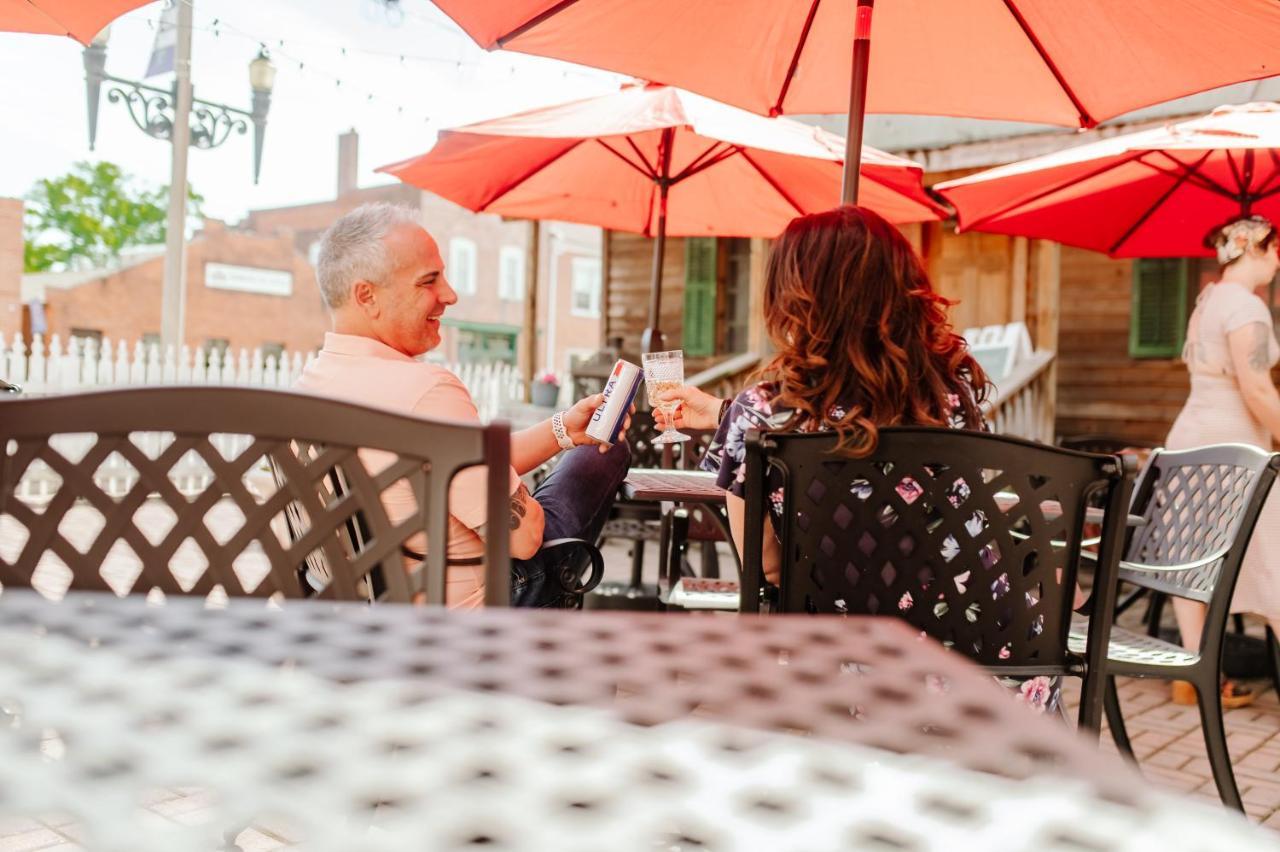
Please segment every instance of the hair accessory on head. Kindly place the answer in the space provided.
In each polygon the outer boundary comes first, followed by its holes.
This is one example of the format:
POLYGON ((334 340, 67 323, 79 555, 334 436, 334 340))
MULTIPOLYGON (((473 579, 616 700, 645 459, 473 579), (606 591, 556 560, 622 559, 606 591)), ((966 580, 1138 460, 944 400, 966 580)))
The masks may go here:
POLYGON ((1272 223, 1264 217, 1256 215, 1236 220, 1222 227, 1212 235, 1209 243, 1216 251, 1219 264, 1224 266, 1233 262, 1243 256, 1248 250, 1261 244, 1274 230, 1272 223))

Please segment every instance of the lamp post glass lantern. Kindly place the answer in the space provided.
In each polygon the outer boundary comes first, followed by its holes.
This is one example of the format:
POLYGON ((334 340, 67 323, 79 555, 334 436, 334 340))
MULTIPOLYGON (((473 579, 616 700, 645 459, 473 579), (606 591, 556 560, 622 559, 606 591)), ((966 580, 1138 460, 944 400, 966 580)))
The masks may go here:
POLYGON ((185 232, 187 185, 187 157, 189 148, 211 149, 221 146, 232 134, 245 135, 251 122, 254 128, 253 179, 255 186, 259 181, 266 124, 276 70, 263 46, 248 67, 252 97, 251 111, 195 98, 190 77, 192 16, 192 0, 182 0, 178 8, 173 87, 168 90, 105 73, 106 52, 110 37, 109 28, 102 30, 83 51, 87 95, 89 146, 91 151, 95 148, 102 84, 108 84, 107 101, 125 106, 134 124, 148 135, 171 143, 172 161, 161 327, 162 344, 168 349, 176 349, 183 344, 185 288, 185 232))
POLYGON ((254 128, 254 184, 258 183, 266 124, 276 73, 276 68, 271 62, 265 47, 261 47, 257 56, 249 65, 249 76, 252 93, 252 105, 251 118, 254 128))

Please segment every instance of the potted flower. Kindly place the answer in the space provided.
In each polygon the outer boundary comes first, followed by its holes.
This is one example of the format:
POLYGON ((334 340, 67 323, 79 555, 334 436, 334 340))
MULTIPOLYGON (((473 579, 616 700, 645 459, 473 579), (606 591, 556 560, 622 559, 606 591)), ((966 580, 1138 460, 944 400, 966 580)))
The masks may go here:
POLYGON ((560 390, 560 384, 554 372, 548 371, 533 381, 531 392, 531 400, 534 405, 546 407, 554 407, 558 399, 560 390))

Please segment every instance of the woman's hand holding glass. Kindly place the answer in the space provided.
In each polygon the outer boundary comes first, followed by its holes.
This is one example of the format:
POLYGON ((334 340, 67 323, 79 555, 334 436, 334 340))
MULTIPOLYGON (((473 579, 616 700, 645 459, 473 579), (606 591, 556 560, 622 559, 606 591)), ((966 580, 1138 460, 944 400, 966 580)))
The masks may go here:
MULTIPOLYGON (((665 403, 677 403, 672 423, 675 428, 710 430, 718 427, 720 414, 724 401, 693 386, 683 385, 679 387, 666 390, 658 394, 658 401, 665 403)), ((654 407, 654 416, 657 427, 664 430, 668 428, 667 418, 662 409, 654 407)))
POLYGON ((667 424, 666 428, 656 437, 651 440, 653 444, 677 443, 689 440, 691 437, 677 431, 672 420, 676 407, 676 403, 661 401, 662 393, 681 388, 684 384, 683 353, 680 349, 668 351, 642 354, 642 364, 646 391, 650 405, 656 411, 668 416, 663 419, 667 424))

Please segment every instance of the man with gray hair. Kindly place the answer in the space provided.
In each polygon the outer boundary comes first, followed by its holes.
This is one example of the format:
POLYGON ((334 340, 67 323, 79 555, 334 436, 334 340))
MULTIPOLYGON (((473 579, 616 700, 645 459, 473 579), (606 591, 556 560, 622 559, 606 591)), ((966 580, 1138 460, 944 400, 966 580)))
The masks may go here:
MULTIPOLYGON (((388 204, 369 204, 351 211, 334 223, 321 239, 317 270, 318 283, 333 323, 322 350, 295 383, 296 389, 431 418, 478 422, 477 410, 466 387, 447 369, 415 359, 440 344, 440 318, 459 298, 448 282, 438 246, 413 210, 388 204)), ((541 550, 543 542, 564 538, 597 539, 630 460, 625 442, 607 448, 584 434, 602 395, 593 395, 542 423, 512 434, 509 531, 512 559, 512 605, 542 607, 559 598, 557 568, 541 550), (532 496, 519 479, 562 450, 570 451, 532 496)), ((446 601, 452 607, 480 606, 484 594, 483 537, 504 532, 486 527, 483 469, 471 467, 456 476, 451 488, 446 601)), ((407 483, 401 482, 384 491, 383 500, 395 522, 411 515, 417 506, 407 483)), ((421 553, 428 544, 420 537, 407 545, 421 553)))

